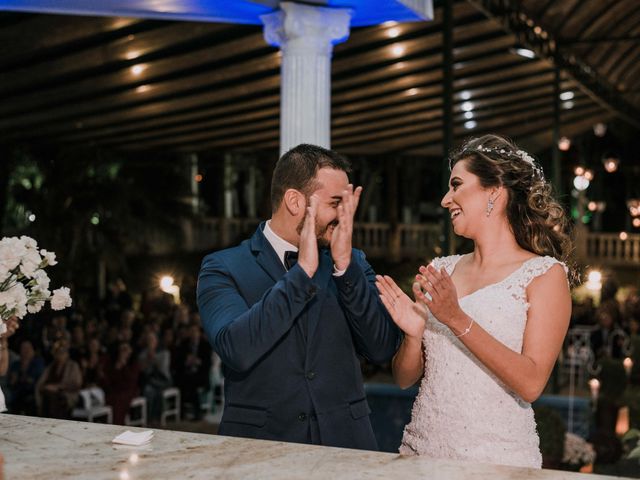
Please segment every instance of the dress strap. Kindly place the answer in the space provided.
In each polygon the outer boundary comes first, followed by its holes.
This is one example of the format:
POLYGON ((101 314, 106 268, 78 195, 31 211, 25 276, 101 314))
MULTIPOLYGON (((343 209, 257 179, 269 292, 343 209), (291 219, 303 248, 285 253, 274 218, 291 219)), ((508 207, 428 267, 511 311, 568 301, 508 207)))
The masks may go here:
POLYGON ((546 273, 553 265, 560 264, 563 268, 566 274, 568 274, 568 268, 564 263, 550 256, 542 256, 538 257, 535 257, 526 261, 522 266, 514 277, 515 283, 524 289, 528 286, 533 279, 546 273))
POLYGON ((462 257, 462 255, 451 255, 444 257, 437 257, 433 259, 431 263, 435 268, 439 270, 444 267, 445 267, 448 274, 451 275, 456 264, 462 257))

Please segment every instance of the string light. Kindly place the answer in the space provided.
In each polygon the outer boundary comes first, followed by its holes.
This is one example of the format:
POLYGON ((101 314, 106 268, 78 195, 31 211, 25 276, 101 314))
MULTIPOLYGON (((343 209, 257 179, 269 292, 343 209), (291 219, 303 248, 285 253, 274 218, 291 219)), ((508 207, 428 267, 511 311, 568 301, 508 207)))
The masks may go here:
POLYGON ((571 141, 568 137, 564 136, 558 140, 558 146, 559 150, 563 151, 567 151, 570 149, 571 145, 571 141))

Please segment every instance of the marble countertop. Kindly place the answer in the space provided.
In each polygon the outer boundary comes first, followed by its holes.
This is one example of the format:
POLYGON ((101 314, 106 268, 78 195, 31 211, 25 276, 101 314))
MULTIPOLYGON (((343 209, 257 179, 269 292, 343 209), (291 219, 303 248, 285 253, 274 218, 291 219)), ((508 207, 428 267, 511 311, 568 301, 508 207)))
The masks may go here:
POLYGON ((146 429, 2 414, 0 418, 0 452, 5 458, 5 474, 7 479, 64 479, 68 478, 100 480, 177 479, 318 479, 327 480, 350 479, 378 479, 401 478, 405 480, 417 479, 478 480, 516 479, 577 480, 599 480, 618 478, 547 470, 536 470, 399 456, 395 454, 236 438, 161 430, 156 430, 151 444, 145 447, 128 447, 111 444, 111 439, 126 430, 141 431, 146 429))

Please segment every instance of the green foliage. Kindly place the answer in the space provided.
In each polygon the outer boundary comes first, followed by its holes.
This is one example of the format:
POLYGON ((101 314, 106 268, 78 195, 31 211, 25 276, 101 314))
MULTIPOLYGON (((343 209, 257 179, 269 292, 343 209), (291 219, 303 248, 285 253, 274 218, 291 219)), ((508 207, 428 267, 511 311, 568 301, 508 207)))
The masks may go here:
POLYGON ((185 196, 188 186, 180 164, 175 158, 138 154, 131 158, 93 148, 72 148, 74 149, 20 151, 14 154, 8 187, 8 199, 3 228, 4 233, 25 234, 37 239, 40 245, 56 253, 64 268, 59 269, 68 280, 93 283, 98 259, 102 259, 113 271, 126 271, 126 252, 144 251, 153 235, 179 243, 181 234, 180 222, 189 214, 189 210, 182 200, 185 196), (35 222, 30 222, 27 218, 29 213, 35 214, 35 222))
POLYGON ((32 159, 24 150, 17 149, 11 153, 12 158, 7 160, 13 165, 6 181, 9 194, 6 200, 5 214, 4 218, 5 226, 11 230, 21 230, 28 227, 30 223, 28 217, 32 213, 29 209, 28 200, 34 193, 41 191, 44 179, 40 168, 37 162, 32 159))

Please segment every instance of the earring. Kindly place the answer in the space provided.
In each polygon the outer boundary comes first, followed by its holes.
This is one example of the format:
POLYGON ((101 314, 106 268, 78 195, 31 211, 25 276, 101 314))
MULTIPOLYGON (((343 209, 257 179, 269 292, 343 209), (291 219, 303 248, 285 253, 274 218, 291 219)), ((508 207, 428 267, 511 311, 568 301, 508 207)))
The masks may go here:
POLYGON ((494 199, 493 199, 490 197, 487 204, 486 211, 486 216, 489 217, 494 207, 494 199))

